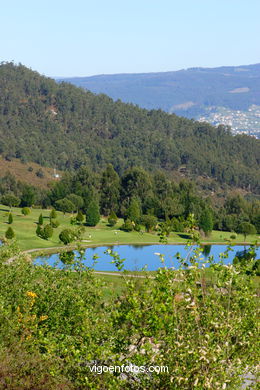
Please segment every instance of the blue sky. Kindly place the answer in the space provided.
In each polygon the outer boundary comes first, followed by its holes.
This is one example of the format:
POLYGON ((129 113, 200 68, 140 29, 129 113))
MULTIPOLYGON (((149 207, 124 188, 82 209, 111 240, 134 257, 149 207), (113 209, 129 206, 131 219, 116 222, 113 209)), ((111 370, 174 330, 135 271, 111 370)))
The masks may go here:
POLYGON ((175 70, 198 66, 211 67, 225 65, 240 65, 260 62, 260 46, 259 42, 260 30, 260 0, 254 0, 94 0, 14 0, 2 2, 0 18, 0 60, 20 62, 29 67, 48 76, 86 76, 100 74, 155 72, 175 70))

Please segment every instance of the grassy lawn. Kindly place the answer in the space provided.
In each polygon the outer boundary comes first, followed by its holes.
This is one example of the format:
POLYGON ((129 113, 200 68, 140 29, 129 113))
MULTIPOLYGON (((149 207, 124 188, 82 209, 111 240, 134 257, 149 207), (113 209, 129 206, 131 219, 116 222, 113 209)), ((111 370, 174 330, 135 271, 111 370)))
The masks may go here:
MULTIPOLYGON (((74 228, 70 223, 71 215, 67 214, 64 216, 62 212, 57 212, 60 225, 57 229, 54 229, 54 233, 52 238, 47 241, 36 236, 36 229, 39 216, 42 212, 45 224, 49 223, 49 218, 50 210, 44 209, 32 209, 28 216, 23 216, 21 212, 21 208, 12 208, 13 222, 11 225, 15 233, 19 246, 23 250, 27 250, 37 248, 49 248, 63 246, 59 239, 59 233, 65 228, 74 228)), ((116 244, 128 244, 132 243, 139 244, 159 243, 159 238, 156 233, 124 232, 119 230, 124 220, 119 220, 116 226, 112 227, 107 226, 107 222, 103 217, 97 227, 87 227, 83 239, 83 244, 87 246, 89 245, 116 244)), ((206 243, 221 243, 225 244, 227 239, 230 239, 231 232, 225 232, 213 231, 210 237, 201 240, 206 243)), ((6 229, 10 226, 7 222, 8 219, 9 207, 0 205, 0 237, 4 237, 6 229)), ((169 244, 185 243, 187 240, 187 233, 171 233, 168 239, 169 244)), ((237 235, 236 240, 232 240, 233 243, 243 243, 245 238, 241 235, 237 235)), ((258 238, 257 235, 247 236, 247 243, 255 242, 258 238)))

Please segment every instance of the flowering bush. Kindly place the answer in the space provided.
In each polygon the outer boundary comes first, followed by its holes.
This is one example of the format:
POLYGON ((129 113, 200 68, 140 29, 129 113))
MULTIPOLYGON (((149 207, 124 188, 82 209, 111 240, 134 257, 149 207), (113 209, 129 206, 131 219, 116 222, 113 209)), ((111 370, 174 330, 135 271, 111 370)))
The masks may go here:
MULTIPOLYGON (((20 255, 11 262, 7 262, 8 256, 13 256, 17 249, 14 243, 0 248, 0 255, 3 260, 0 264, 0 320, 1 358, 0 375, 7 384, 19 371, 20 385, 5 388, 27 389, 26 383, 30 383, 30 388, 44 389, 44 374, 50 388, 79 390, 88 389, 203 389, 239 389, 245 375, 256 371, 259 349, 257 327, 258 302, 257 291, 257 278, 253 273, 247 274, 241 264, 226 266, 211 259, 207 268, 201 263, 199 250, 191 251, 188 259, 179 259, 181 267, 177 270, 164 268, 164 255, 159 255, 163 266, 155 273, 144 272, 141 278, 128 277, 126 272, 123 273, 121 293, 108 298, 107 287, 82 260, 84 251, 79 249, 78 256, 61 270, 47 265, 34 266, 20 255), (99 375, 89 369, 94 364, 107 365, 131 364, 138 366, 160 365, 168 367, 168 372, 157 374, 148 373, 133 375, 104 372, 99 375), (15 361, 13 350, 21 351, 15 361), (29 361, 27 365, 22 362, 22 356, 29 361), (35 357, 35 368, 29 356, 35 357)), ((111 249, 107 251, 120 271, 124 266, 124 261, 111 249)))

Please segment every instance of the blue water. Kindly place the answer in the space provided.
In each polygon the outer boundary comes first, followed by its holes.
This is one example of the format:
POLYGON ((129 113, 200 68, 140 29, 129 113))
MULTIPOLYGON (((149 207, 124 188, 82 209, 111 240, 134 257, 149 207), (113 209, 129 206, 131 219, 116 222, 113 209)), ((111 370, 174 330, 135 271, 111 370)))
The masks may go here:
MULTIPOLYGON (((164 255, 165 262, 163 266, 170 267, 179 268, 180 264, 175 256, 179 252, 182 258, 186 258, 188 264, 188 254, 191 248, 187 248, 183 245, 120 245, 116 246, 106 246, 91 248, 86 248, 84 256, 84 264, 98 271, 117 271, 115 264, 111 264, 112 257, 104 253, 107 249, 111 249, 119 254, 120 258, 125 259, 124 264, 124 269, 133 271, 138 270, 142 270, 145 266, 148 271, 153 271, 162 266, 162 264, 158 255, 159 253, 164 255), (93 267, 93 257, 94 255, 99 257, 96 264, 93 267)), ((205 246, 201 256, 202 262, 212 256, 214 257, 214 261, 217 262, 221 261, 220 254, 226 252, 227 246, 225 245, 209 245, 205 246)), ((35 264, 41 264, 46 263, 51 266, 55 265, 60 268, 64 268, 64 264, 59 260, 59 254, 54 254, 47 257, 39 257, 35 259, 35 264)), ((223 259, 223 263, 226 264, 232 263, 236 253, 249 247, 239 246, 233 246, 228 254, 228 257, 223 259)), ((258 247, 256 251, 258 259, 260 256, 260 248, 258 247)), ((78 254, 75 250, 76 257, 78 254)))

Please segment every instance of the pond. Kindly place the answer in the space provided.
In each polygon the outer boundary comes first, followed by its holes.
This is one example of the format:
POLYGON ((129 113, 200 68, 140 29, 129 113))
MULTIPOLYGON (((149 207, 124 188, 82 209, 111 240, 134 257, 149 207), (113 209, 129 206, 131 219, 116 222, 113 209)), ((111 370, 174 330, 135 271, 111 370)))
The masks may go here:
MULTIPOLYGON (((144 266, 149 271, 153 271, 162 266, 159 255, 163 253, 165 261, 165 266, 177 268, 180 266, 175 254, 179 253, 182 258, 187 258, 188 254, 191 249, 183 245, 120 245, 116 246, 105 246, 89 248, 86 249, 84 255, 84 264, 95 269, 97 271, 110 271, 112 272, 117 271, 116 265, 112 264, 111 265, 112 257, 104 253, 107 249, 111 249, 119 254, 120 258, 125 259, 124 264, 124 269, 132 271, 142 270, 144 266), (97 263, 93 266, 93 256, 98 256, 97 263)), ((202 247, 202 257, 205 261, 209 256, 213 256, 215 262, 221 261, 220 254, 225 252, 229 248, 225 245, 206 245, 202 247)), ((59 268, 63 268, 64 264, 60 261, 58 253, 49 256, 39 257, 35 259, 34 263, 39 265, 45 263, 52 266, 56 265, 59 268)), ((227 257, 223 259, 224 264, 232 263, 233 259, 238 251, 240 252, 249 247, 235 245, 231 247, 231 249, 227 257)), ((260 250, 259 246, 256 250, 257 255, 256 259, 260 257, 260 250)), ((75 250, 75 254, 78 255, 78 254, 75 250)))

